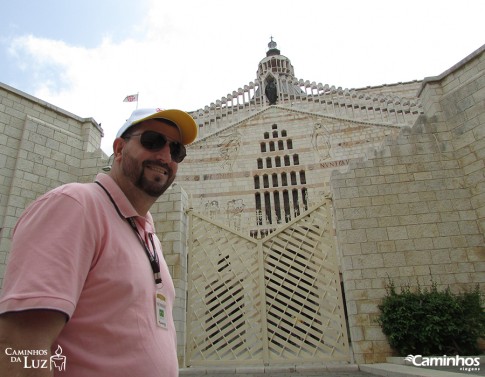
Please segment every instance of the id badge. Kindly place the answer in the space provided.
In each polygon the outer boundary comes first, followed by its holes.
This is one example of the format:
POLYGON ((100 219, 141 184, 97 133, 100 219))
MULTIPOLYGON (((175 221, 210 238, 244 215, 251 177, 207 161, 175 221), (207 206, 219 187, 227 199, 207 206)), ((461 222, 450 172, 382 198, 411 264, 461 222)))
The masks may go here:
POLYGON ((156 307, 155 305, 156 313, 156 322, 159 327, 166 329, 167 327, 167 320, 166 303, 166 299, 164 295, 159 291, 157 291, 156 294, 156 307))

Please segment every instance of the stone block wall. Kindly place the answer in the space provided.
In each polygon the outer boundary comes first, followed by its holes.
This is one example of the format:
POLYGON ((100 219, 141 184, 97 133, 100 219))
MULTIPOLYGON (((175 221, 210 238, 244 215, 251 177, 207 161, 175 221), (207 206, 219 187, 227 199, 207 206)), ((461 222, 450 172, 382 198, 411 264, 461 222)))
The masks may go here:
POLYGON ((360 363, 383 362, 392 352, 376 320, 379 314, 378 305, 386 294, 386 285, 390 277, 396 285, 427 286, 434 282, 441 288, 450 287, 454 292, 477 285, 485 289, 484 198, 485 193, 484 176, 485 82, 484 47, 440 76, 425 80, 419 94, 425 110, 413 127, 403 129, 396 140, 387 140, 382 149, 364 161, 350 163, 347 173, 335 172, 331 178, 338 248, 342 259, 343 282, 346 296, 351 340, 356 361, 360 363))
POLYGON ((175 288, 176 297, 174 305, 173 314, 177 335, 177 353, 180 367, 186 365, 185 360, 186 334, 185 330, 186 326, 186 315, 188 280, 188 217, 189 203, 187 194, 180 185, 176 184, 164 194, 161 196, 153 206, 151 210, 158 236, 162 244, 163 254, 169 268, 175 288))
MULTIPOLYGON (((485 234, 485 94, 485 46, 451 69, 442 80, 443 94, 439 102, 443 110, 443 121, 447 126, 455 156, 463 170, 464 185, 471 190, 471 206, 477 213, 479 225, 482 234, 485 234), (464 69, 459 69, 462 64, 464 69)), ((431 91, 440 84, 439 78, 430 79, 423 91, 423 95, 428 95, 427 90, 431 91)))
POLYGON ((11 232, 21 214, 29 203, 52 188, 68 182, 92 180, 95 174, 106 161, 106 156, 99 148, 102 135, 102 130, 94 120, 82 118, 0 83, 0 256, 0 287, 3 277, 5 264, 10 246, 11 232))

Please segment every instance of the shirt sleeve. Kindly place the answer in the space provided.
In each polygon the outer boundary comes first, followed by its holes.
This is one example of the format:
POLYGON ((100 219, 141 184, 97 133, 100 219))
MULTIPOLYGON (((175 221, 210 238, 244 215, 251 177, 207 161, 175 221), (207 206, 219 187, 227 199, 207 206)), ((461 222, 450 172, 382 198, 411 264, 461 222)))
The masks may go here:
POLYGON ((96 249, 95 230, 84 206, 78 199, 61 190, 49 193, 35 202, 24 212, 16 226, 13 234, 9 259, 4 279, 4 284, 0 301, 0 313, 32 309, 47 309, 58 310, 70 317, 74 311, 95 254, 96 249))

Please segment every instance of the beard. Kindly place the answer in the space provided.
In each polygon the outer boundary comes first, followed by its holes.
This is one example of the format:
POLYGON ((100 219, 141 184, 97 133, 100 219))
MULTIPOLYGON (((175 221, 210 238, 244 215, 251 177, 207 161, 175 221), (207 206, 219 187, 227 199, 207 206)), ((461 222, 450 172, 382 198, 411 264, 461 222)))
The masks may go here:
POLYGON ((163 194, 171 185, 176 177, 169 165, 157 160, 147 160, 142 162, 141 167, 138 161, 132 157, 128 155, 124 157, 122 165, 122 170, 125 176, 129 178, 134 185, 150 196, 157 198, 163 194), (148 166, 159 166, 166 170, 167 174, 167 181, 163 184, 161 177, 157 176, 152 180, 147 179, 145 175, 145 168, 148 166))

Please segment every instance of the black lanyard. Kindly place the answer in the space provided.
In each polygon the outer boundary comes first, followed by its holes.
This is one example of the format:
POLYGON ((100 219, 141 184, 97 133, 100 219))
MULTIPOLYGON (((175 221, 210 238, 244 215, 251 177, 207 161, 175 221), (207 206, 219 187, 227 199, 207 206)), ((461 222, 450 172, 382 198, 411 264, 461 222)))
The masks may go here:
POLYGON ((153 255, 150 250, 148 245, 141 235, 138 230, 135 222, 134 217, 127 218, 123 216, 117 205, 111 195, 103 185, 99 182, 95 181, 104 191, 107 195, 115 208, 120 217, 125 220, 129 223, 134 232, 137 236, 147 256, 151 266, 153 273, 156 286, 157 284, 162 284, 162 280, 160 270, 160 266, 158 256, 156 250, 155 244, 151 233, 148 234, 153 250, 153 255))

